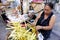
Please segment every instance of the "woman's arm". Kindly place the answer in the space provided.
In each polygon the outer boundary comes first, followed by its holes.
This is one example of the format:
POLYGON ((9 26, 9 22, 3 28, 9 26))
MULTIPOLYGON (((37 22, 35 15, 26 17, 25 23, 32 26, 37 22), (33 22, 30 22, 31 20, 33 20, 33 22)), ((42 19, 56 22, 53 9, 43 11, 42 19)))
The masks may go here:
POLYGON ((45 30, 49 30, 53 28, 53 26, 55 23, 56 16, 54 15, 53 15, 49 23, 49 26, 43 26, 45 27, 39 26, 36 27, 37 30, 41 29, 45 30))

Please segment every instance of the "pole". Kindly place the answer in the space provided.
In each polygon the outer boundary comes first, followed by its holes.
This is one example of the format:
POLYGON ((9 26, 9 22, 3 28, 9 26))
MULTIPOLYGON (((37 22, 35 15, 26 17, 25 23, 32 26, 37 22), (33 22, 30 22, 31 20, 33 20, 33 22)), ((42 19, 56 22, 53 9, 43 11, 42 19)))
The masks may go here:
POLYGON ((23 15, 23 0, 20 0, 21 4, 21 15, 23 15))

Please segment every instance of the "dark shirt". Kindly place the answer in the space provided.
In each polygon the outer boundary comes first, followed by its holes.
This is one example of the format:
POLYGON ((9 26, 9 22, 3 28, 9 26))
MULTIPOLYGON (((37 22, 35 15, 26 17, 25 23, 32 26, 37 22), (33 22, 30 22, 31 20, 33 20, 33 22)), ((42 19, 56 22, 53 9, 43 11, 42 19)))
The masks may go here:
MULTIPOLYGON (((44 11, 41 15, 41 16, 38 20, 37 24, 35 25, 45 26, 49 26, 49 23, 51 18, 53 14, 53 12, 51 12, 47 19, 44 19, 44 11)), ((48 38, 49 37, 52 30, 53 29, 49 30, 44 30, 41 29, 37 31, 40 32, 41 32, 44 37, 44 38, 48 38)))

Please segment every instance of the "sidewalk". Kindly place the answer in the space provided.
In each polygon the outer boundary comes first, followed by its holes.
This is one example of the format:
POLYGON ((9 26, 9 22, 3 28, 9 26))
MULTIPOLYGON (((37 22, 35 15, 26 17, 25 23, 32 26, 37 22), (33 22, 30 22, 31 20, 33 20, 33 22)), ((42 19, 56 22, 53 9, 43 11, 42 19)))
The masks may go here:
POLYGON ((57 35, 60 36, 60 13, 56 13, 55 16, 56 14, 56 22, 54 27, 52 31, 53 32, 57 35))

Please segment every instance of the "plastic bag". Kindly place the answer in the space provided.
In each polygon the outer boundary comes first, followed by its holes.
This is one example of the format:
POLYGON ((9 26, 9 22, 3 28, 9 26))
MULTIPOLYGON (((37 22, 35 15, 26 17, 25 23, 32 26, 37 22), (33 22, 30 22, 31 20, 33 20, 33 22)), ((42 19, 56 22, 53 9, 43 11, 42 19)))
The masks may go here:
POLYGON ((42 34, 40 32, 38 35, 38 40, 43 40, 44 38, 42 34))

